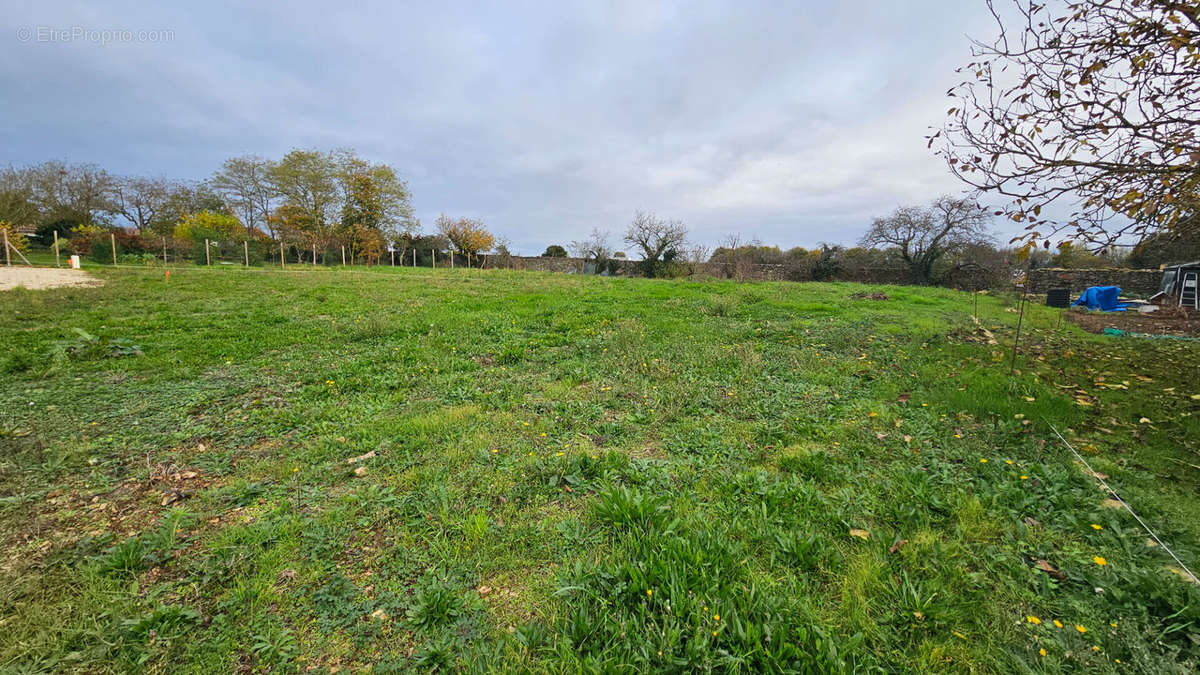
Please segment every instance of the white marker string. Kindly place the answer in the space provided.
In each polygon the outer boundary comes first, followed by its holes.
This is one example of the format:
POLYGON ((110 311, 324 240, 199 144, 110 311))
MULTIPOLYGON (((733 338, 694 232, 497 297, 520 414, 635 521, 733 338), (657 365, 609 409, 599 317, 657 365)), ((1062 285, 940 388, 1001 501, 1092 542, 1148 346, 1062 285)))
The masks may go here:
POLYGON ((1151 536, 1180 566, 1189 576, 1194 583, 1200 583, 1200 580, 1187 566, 1151 529, 1133 510, 1122 498, 1119 494, 1110 487, 1107 483, 1090 465, 1083 457, 1061 434, 1053 425, 1049 425, 1054 432, 1088 470, 1094 478, 1100 481, 1106 491, 1121 503, 1124 507, 1151 536))

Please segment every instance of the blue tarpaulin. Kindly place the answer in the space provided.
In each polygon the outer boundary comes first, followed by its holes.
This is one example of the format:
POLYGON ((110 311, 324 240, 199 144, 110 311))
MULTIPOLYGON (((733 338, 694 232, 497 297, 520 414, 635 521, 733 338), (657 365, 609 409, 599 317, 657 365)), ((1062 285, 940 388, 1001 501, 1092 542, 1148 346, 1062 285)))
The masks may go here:
POLYGON ((1083 293, 1072 305, 1084 305, 1090 310, 1097 310, 1111 312, 1124 311, 1127 305, 1118 301, 1121 288, 1113 286, 1088 287, 1083 293))

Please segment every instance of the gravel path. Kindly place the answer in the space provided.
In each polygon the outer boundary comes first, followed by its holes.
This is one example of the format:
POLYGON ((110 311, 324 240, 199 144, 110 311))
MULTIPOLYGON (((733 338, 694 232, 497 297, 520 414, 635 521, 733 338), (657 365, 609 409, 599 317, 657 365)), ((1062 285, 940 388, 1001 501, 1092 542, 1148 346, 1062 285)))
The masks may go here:
POLYGON ((91 286, 102 285, 103 281, 99 280, 80 270, 18 266, 0 266, 0 291, 7 290, 20 286, 33 290, 67 287, 91 286))

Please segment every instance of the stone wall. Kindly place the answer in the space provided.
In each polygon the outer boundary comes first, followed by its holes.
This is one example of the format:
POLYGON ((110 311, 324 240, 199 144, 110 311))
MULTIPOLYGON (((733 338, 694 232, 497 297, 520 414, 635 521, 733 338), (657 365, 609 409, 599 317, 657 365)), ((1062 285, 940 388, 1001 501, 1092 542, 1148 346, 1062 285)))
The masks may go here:
POLYGON ((1052 288, 1069 288, 1072 293, 1079 293, 1091 286, 1119 286, 1126 295, 1150 296, 1158 291, 1162 277, 1161 270, 1135 270, 1115 268, 1109 269, 1068 269, 1043 268, 1031 270, 1029 277, 1029 290, 1033 293, 1045 293, 1052 288))
MULTIPOLYGON (((721 278, 754 281, 811 281, 811 270, 802 267, 782 264, 732 263, 717 263, 706 262, 693 265, 694 274, 721 278)), ((579 273, 583 268, 583 262, 580 258, 560 257, 510 256, 505 263, 495 256, 488 266, 500 266, 512 269, 567 273, 579 273)), ((887 284, 905 284, 908 280, 908 271, 901 269, 888 269, 846 268, 839 272, 834 280, 887 284)), ((616 276, 639 276, 638 261, 626 260, 616 260, 616 276)))

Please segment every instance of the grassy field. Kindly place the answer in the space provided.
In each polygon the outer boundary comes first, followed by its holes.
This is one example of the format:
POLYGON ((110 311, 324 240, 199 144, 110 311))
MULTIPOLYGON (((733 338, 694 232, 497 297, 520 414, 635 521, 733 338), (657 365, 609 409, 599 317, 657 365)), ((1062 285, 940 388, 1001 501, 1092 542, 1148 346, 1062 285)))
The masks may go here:
POLYGON ((184 672, 449 669, 554 672, 604 671, 1195 672, 1200 665, 1200 592, 1052 433, 1055 426, 1194 569, 1200 547, 1200 342, 1088 336, 1045 307, 1030 306, 1021 331, 1028 342, 1010 379, 1008 355, 1018 314, 1011 299, 980 297, 981 320, 1001 344, 973 326, 971 295, 945 290, 851 285, 661 281, 469 270, 253 271, 178 269, 165 284, 160 271, 98 270, 103 288, 0 293, 0 671, 158 671, 184 672), (862 291, 887 293, 887 300, 855 298, 862 291))

